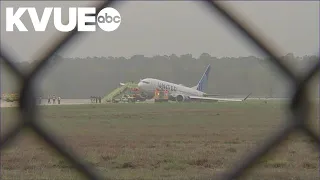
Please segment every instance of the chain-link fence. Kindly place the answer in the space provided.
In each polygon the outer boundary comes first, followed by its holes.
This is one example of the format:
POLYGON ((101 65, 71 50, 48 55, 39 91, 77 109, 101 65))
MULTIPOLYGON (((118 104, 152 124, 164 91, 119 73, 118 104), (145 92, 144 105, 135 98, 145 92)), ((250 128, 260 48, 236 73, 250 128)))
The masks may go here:
MULTIPOLYGON (((284 64, 280 58, 280 54, 273 49, 271 44, 267 44, 259 33, 251 29, 249 25, 245 24, 243 20, 240 21, 240 17, 229 10, 222 3, 214 1, 207 1, 207 5, 216 13, 221 15, 247 38, 253 43, 265 54, 270 57, 269 60, 294 84, 295 90, 289 107, 291 115, 286 127, 265 141, 264 145, 257 149, 243 160, 239 161, 239 164, 223 175, 222 179, 233 179, 238 177, 243 174, 245 170, 249 169, 254 163, 271 149, 275 147, 287 137, 292 131, 302 130, 306 135, 311 137, 314 141, 316 146, 320 147, 320 139, 317 134, 308 128, 306 124, 308 117, 311 105, 308 99, 307 88, 310 81, 319 71, 320 64, 319 60, 309 72, 301 76, 284 64)), ((89 179, 103 179, 102 176, 89 167, 81 158, 66 150, 56 137, 51 133, 47 132, 41 128, 36 119, 37 108, 35 100, 35 89, 34 85, 40 72, 45 70, 51 57, 66 46, 70 40, 81 34, 76 29, 68 33, 62 38, 52 43, 52 48, 38 56, 39 63, 35 67, 30 73, 25 73, 13 63, 14 59, 5 50, 1 49, 1 60, 5 62, 18 77, 21 81, 23 85, 20 96, 19 106, 22 117, 21 122, 11 131, 4 135, 1 139, 0 147, 2 151, 9 143, 13 141, 20 131, 26 128, 30 128, 36 133, 58 152, 73 164, 83 175, 89 179)), ((106 1, 96 6, 98 12, 105 7, 113 5, 113 1, 106 1)), ((218 177, 214 177, 216 180, 218 177)))

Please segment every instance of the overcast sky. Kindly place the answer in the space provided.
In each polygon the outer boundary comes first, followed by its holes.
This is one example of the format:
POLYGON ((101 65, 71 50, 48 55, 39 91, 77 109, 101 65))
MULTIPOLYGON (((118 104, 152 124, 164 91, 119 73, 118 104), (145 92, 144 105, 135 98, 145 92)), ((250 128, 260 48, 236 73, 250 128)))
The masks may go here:
MULTIPOLYGON (((79 39, 74 40, 66 50, 60 55, 68 57, 107 56, 122 56, 129 57, 136 54, 143 54, 147 56, 170 54, 174 53, 178 55, 189 53, 196 57, 205 52, 217 57, 228 56, 240 56, 259 55, 257 51, 249 44, 235 31, 216 14, 211 13, 203 2, 142 2, 132 1, 118 3, 114 6, 120 13, 122 18, 122 22, 119 28, 113 32, 105 32, 98 29, 98 32, 82 34, 79 39)), ((229 2, 227 3, 257 26, 269 39, 275 42, 280 47, 284 54, 292 52, 296 55, 302 56, 308 54, 316 54, 319 49, 319 2, 305 2, 301 1, 285 2, 257 2, 229 2)), ((45 49, 55 37, 59 36, 59 32, 55 30, 52 18, 48 28, 47 32, 5 32, 5 8, 9 6, 14 7, 33 6, 39 8, 41 16, 45 6, 61 7, 66 8, 73 6, 93 4, 92 1, 51 2, 47 1, 42 2, 40 1, 35 2, 1 1, 1 46, 15 53, 15 57, 22 61, 28 61, 33 60, 40 48, 45 49)), ((22 18, 28 29, 32 27, 27 13, 22 18)), ((66 11, 64 14, 64 21, 68 20, 66 11)))

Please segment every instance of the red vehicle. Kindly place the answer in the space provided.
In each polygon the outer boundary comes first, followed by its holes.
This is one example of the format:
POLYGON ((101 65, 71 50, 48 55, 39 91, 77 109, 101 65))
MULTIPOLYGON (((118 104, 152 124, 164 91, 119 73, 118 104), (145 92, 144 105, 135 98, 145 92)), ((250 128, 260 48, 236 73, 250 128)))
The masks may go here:
POLYGON ((139 88, 131 88, 130 91, 131 96, 133 97, 136 102, 137 100, 140 101, 144 101, 147 99, 143 96, 143 92, 142 94, 139 88))
POLYGON ((162 91, 158 89, 156 89, 154 98, 155 100, 155 102, 168 102, 169 100, 168 96, 168 92, 167 90, 163 91, 162 91))

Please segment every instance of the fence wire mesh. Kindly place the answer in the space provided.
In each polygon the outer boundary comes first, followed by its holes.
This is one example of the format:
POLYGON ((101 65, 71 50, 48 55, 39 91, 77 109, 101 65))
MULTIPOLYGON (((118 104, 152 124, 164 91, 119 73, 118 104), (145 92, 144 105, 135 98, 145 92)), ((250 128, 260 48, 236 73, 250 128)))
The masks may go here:
MULTIPOLYGON (((213 177, 213 179, 223 179, 230 180, 240 177, 248 169, 253 166, 256 161, 261 158, 270 150, 278 145, 291 133, 300 129, 306 135, 312 138, 314 143, 315 147, 320 148, 320 139, 317 134, 310 129, 306 124, 308 117, 311 105, 308 99, 307 89, 311 79, 316 76, 319 71, 320 64, 319 60, 307 74, 300 75, 288 67, 279 57, 281 57, 280 53, 275 50, 272 45, 263 40, 263 36, 259 32, 255 32, 251 25, 246 24, 243 18, 233 12, 222 3, 218 1, 206 1, 207 5, 216 13, 220 15, 237 29, 249 40, 258 47, 260 51, 267 55, 269 59, 280 71, 284 75, 293 83, 295 88, 289 108, 290 112, 289 118, 286 127, 271 137, 266 139, 264 145, 258 148, 252 153, 243 159, 238 161, 239 163, 220 177, 213 177)), ((86 163, 82 159, 66 149, 53 134, 44 130, 37 122, 37 108, 35 100, 35 82, 42 70, 43 72, 52 56, 68 45, 70 41, 80 35, 76 28, 52 43, 48 51, 45 51, 36 58, 39 62, 30 73, 25 73, 12 62, 16 61, 1 47, 1 60, 9 67, 22 83, 22 89, 20 93, 19 108, 22 117, 19 124, 9 132, 2 136, 0 144, 1 152, 9 143, 14 141, 15 137, 23 130, 28 128, 32 130, 44 141, 72 164, 85 177, 89 179, 103 179, 103 177, 86 163)), ((96 5, 97 12, 106 7, 111 6, 115 2, 110 0, 96 5)))

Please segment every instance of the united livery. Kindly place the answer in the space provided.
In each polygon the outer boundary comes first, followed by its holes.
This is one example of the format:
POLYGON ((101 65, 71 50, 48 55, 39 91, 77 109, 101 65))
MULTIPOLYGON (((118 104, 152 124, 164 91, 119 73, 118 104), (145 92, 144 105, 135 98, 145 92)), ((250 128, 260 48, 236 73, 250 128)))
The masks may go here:
POLYGON ((173 85, 167 84, 160 82, 158 82, 158 87, 157 85, 158 89, 163 90, 173 91, 177 91, 177 87, 173 85))
POLYGON ((223 101, 240 101, 240 102, 245 100, 249 97, 251 93, 245 98, 243 99, 231 99, 221 98, 207 97, 210 95, 204 92, 206 90, 208 83, 208 79, 211 67, 209 64, 196 86, 192 87, 187 87, 183 85, 180 84, 180 85, 173 83, 157 79, 151 78, 146 78, 141 80, 138 84, 139 89, 148 95, 148 99, 152 98, 156 89, 165 90, 167 90, 169 94, 169 99, 172 100, 180 102, 184 101, 193 100, 202 100, 223 101))

